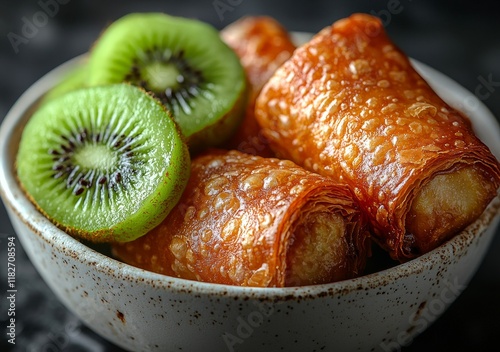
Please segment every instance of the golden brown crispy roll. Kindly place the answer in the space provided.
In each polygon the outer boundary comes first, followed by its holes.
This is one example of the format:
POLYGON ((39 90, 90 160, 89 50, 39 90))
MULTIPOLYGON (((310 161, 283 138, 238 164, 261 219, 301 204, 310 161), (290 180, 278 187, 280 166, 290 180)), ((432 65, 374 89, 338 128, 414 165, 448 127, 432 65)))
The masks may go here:
POLYGON ((279 68, 263 89, 256 102, 256 117, 277 155, 290 159, 306 168, 348 184, 370 218, 378 242, 391 253, 393 258, 403 261, 431 250, 476 219, 495 196, 500 183, 499 163, 489 150, 474 134, 468 120, 445 103, 415 71, 406 55, 388 38, 380 21, 370 15, 356 14, 333 24, 319 33, 309 42, 297 49, 292 57, 279 68))
POLYGON ((269 157, 275 155, 269 147, 268 142, 262 134, 254 116, 254 105, 257 94, 279 66, 289 58, 295 50, 295 46, 288 32, 276 19, 266 16, 247 16, 238 20, 221 30, 221 37, 237 54, 246 72, 250 88, 250 95, 245 117, 237 132, 227 145, 227 149, 236 149, 251 154, 269 157))
POLYGON ((201 281, 244 286, 275 287, 303 285, 332 282, 360 275, 370 252, 370 240, 366 223, 355 202, 349 189, 329 179, 308 171, 289 161, 254 156, 236 151, 211 151, 193 159, 190 180, 180 202, 162 223, 148 234, 132 242, 113 245, 114 255, 127 263, 148 270, 172 276, 201 281))

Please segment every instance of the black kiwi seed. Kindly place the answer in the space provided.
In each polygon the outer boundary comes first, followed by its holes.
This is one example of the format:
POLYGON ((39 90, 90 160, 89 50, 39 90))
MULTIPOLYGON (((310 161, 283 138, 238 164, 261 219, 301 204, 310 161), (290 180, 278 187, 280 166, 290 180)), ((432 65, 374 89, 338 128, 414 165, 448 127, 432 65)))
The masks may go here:
MULTIPOLYGON (((78 150, 90 144, 99 144, 107 147, 109 151, 116 152, 119 158, 120 171, 116 171, 110 179, 109 186, 114 187, 122 183, 122 171, 126 174, 134 173, 134 169, 129 167, 133 162, 134 153, 132 148, 133 138, 122 135, 114 134, 110 136, 107 133, 95 132, 88 133, 87 129, 83 129, 71 138, 64 135, 60 136, 62 142, 57 149, 50 149, 48 154, 57 156, 52 167, 53 173, 52 177, 58 179, 62 178, 66 180, 67 187, 72 188, 74 196, 79 196, 88 188, 98 185, 104 185, 109 179, 99 171, 94 170, 89 176, 89 170, 85 170, 74 164, 73 157, 78 150), (128 141, 125 146, 124 141, 128 141)), ((109 125, 105 128, 109 131, 109 125)))
POLYGON ((138 13, 127 15, 111 24, 98 39, 92 48, 89 59, 88 84, 92 86, 124 82, 140 87, 147 91, 167 108, 183 133, 192 151, 205 147, 219 145, 233 133, 243 118, 248 93, 245 73, 238 57, 222 40, 217 30, 209 24, 196 20, 172 16, 161 13, 138 13))
POLYGON ((151 48, 144 51, 143 54, 133 59, 131 69, 129 73, 125 75, 124 80, 131 83, 139 86, 150 92, 164 104, 169 110, 173 110, 176 105, 180 106, 185 112, 190 110, 188 103, 186 101, 200 94, 200 86, 204 83, 204 78, 201 71, 193 68, 190 64, 184 57, 184 50, 173 53, 169 50, 160 50, 156 45, 151 48), (178 72, 174 83, 170 86, 166 87, 162 90, 148 82, 147 78, 142 75, 141 68, 146 67, 153 64, 157 64, 166 67, 170 66, 178 72))
POLYGON ((180 197, 189 177, 189 151, 177 126, 160 103, 143 90, 128 84, 117 84, 79 89, 48 100, 34 113, 24 128, 16 160, 18 180, 29 198, 44 215, 69 234, 94 242, 115 241, 130 241, 145 234, 165 218, 180 197))

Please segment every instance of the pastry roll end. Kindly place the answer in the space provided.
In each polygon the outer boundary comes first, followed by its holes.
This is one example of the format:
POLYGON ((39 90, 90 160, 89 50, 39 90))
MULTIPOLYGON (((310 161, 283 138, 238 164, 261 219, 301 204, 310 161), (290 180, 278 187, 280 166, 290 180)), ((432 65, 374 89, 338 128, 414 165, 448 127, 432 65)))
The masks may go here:
POLYGON ((397 260, 404 261, 414 258, 435 248, 475 220, 495 197, 500 184, 500 165, 488 148, 474 133, 469 119, 442 100, 414 68, 410 60, 388 37, 380 20, 367 14, 356 14, 338 21, 320 31, 308 42, 296 49, 290 59, 280 66, 262 89, 256 101, 255 116, 276 155, 291 160, 305 168, 349 185, 364 212, 368 215, 374 232, 374 239, 397 260))
POLYGON ((146 235, 134 241, 112 246, 115 256, 127 263, 162 274, 200 281, 241 286, 270 287, 296 286, 326 283, 351 278, 362 274, 367 258, 371 253, 370 238, 365 217, 361 213, 348 188, 329 179, 308 171, 289 161, 253 156, 235 151, 212 151, 193 159, 191 175, 188 185, 179 203, 159 226, 146 235))
POLYGON ((431 178, 420 190, 411 204, 410 209, 406 217, 405 230, 406 228, 405 240, 403 251, 413 254, 426 253, 445 241, 478 218, 489 203, 495 196, 497 192, 495 185, 483 172, 473 166, 463 166, 445 173, 438 174, 431 178))

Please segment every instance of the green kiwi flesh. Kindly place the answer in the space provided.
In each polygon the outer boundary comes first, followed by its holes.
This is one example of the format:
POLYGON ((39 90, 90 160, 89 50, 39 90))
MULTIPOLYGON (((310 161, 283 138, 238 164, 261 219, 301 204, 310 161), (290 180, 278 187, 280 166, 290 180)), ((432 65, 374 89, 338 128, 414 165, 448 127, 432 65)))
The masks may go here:
POLYGON ((161 101, 172 114, 186 138, 191 148, 219 145, 235 131, 242 119, 247 100, 247 85, 245 73, 238 57, 221 39, 217 30, 209 24, 193 19, 172 16, 161 13, 133 13, 116 20, 103 32, 92 48, 89 63, 89 85, 96 85, 123 82, 127 82, 144 88, 161 101))
POLYGON ((182 135, 164 107, 155 99, 141 89, 126 83, 106 86, 85 88, 72 91, 50 100, 34 112, 23 130, 16 161, 18 179, 26 194, 43 214, 62 229, 76 237, 94 242, 131 241, 145 234, 163 220, 178 201, 188 180, 190 168, 189 151, 182 135))

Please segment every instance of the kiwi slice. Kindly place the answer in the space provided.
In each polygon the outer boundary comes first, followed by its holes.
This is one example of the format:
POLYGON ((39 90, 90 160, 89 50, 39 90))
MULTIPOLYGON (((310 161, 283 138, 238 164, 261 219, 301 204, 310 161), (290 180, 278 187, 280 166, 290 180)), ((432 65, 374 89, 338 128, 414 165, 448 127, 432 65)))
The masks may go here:
POLYGON ((164 107, 155 99, 141 89, 126 83, 106 86, 78 89, 55 98, 40 107, 32 116, 23 130, 16 161, 18 179, 25 192, 41 212, 61 228, 76 237, 94 242, 127 241, 133 240, 143 235, 162 221, 179 199, 189 177, 189 152, 182 135, 164 107))
POLYGON ((133 13, 116 20, 103 32, 92 48, 89 63, 89 84, 93 85, 126 82, 142 87, 150 92, 170 110, 192 149, 202 146, 212 146, 219 145, 233 133, 241 121, 247 101, 247 84, 244 70, 236 54, 222 40, 214 27, 198 20, 172 16, 161 13, 133 13))

